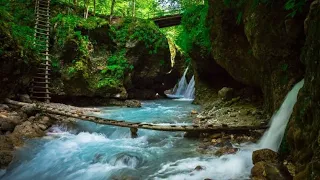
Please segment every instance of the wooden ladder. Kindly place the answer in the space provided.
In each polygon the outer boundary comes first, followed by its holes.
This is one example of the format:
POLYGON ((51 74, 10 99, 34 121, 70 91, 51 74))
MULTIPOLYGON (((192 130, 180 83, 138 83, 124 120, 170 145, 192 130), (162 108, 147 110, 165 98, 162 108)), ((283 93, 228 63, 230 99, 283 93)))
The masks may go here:
POLYGON ((34 99, 43 101, 49 104, 51 97, 50 99, 49 82, 50 78, 49 77, 49 73, 51 65, 49 54, 49 44, 50 22, 50 0, 36 0, 35 9, 35 18, 36 16, 35 22, 34 45, 40 52, 41 62, 36 74, 33 79, 31 89, 31 98, 34 99))

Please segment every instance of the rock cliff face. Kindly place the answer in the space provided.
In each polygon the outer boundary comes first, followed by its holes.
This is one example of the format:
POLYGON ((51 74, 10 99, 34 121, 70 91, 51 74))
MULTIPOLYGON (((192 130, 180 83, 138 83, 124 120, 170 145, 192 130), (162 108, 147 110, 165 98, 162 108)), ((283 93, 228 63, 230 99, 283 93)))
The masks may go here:
POLYGON ((320 177, 320 123, 320 49, 320 1, 318 0, 312 3, 309 14, 306 19, 305 24, 305 29, 307 38, 301 58, 306 67, 305 80, 304 86, 300 91, 295 109, 289 124, 287 138, 291 155, 293 160, 297 166, 296 169, 297 174, 294 178, 298 180, 307 179, 319 179, 320 177))
MULTIPOLYGON (((56 94, 63 94, 67 96, 117 98, 124 99, 128 98, 149 99, 154 99, 156 94, 172 87, 174 85, 165 83, 165 79, 168 73, 171 69, 170 55, 169 48, 166 37, 162 34, 152 22, 138 19, 133 20, 129 19, 121 19, 111 26, 102 19, 100 25, 96 19, 89 19, 85 22, 80 21, 74 29, 75 32, 81 32, 80 38, 76 33, 71 38, 67 38, 62 47, 57 47, 57 43, 60 39, 55 37, 56 41, 54 45, 54 54, 60 63, 62 68, 55 74, 56 94), (148 38, 141 38, 142 33, 148 38), (91 26, 96 22, 97 26, 91 26), (90 24, 89 28, 86 24, 90 24), (87 39, 83 38, 86 35, 87 39)), ((53 34, 59 35, 59 30, 55 30, 53 34)), ((58 20, 57 26, 60 25, 58 20)))
POLYGON ((0 94, 0 102, 6 97, 14 93, 21 92, 26 92, 28 88, 24 88, 29 84, 32 79, 32 76, 36 66, 39 62, 38 59, 30 49, 26 49, 14 36, 12 32, 12 27, 14 23, 8 18, 4 17, 7 13, 9 17, 11 16, 7 11, 2 11, 0 17, 0 78, 0 87, 1 85, 0 94))
POLYGON ((247 85, 260 88, 263 92, 266 108, 270 111, 277 109, 280 105, 285 95, 289 91, 293 84, 302 78, 303 68, 299 60, 299 56, 304 39, 303 30, 303 16, 289 19, 285 16, 289 13, 283 9, 285 1, 272 2, 272 6, 261 3, 252 9, 253 1, 249 1, 240 7, 227 6, 222 0, 209 0, 209 13, 207 19, 210 26, 210 34, 212 45, 212 55, 215 62, 222 67, 236 80, 247 85))

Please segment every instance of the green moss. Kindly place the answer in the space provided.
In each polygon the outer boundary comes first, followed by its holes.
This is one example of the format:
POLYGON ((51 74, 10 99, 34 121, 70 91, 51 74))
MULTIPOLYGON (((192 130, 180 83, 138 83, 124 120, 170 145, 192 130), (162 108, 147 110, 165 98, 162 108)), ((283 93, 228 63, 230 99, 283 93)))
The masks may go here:
POLYGON ((149 54, 156 54, 160 48, 163 48, 168 46, 166 38, 165 39, 163 35, 159 29, 154 23, 153 21, 148 20, 138 19, 126 18, 121 23, 114 26, 112 28, 116 35, 114 38, 114 41, 118 42, 120 46, 121 47, 125 47, 126 43, 129 42, 134 42, 139 41, 143 42, 145 47, 149 50, 149 54))

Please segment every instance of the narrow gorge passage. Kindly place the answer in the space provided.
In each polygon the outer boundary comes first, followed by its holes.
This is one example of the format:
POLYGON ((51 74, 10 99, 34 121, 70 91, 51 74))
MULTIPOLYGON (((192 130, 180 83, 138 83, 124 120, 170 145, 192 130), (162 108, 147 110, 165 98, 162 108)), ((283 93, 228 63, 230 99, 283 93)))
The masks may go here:
MULTIPOLYGON (((127 177, 133 179, 201 179, 209 178, 228 179, 240 178, 248 180, 252 166, 251 156, 254 150, 261 148, 261 145, 249 144, 233 144, 234 147, 239 148, 236 154, 223 155, 219 157, 197 153, 198 141, 184 138, 182 133, 171 133, 146 130, 140 130, 137 138, 130 138, 130 131, 126 128, 122 128, 99 125, 89 122, 78 121, 74 127, 55 126, 50 129, 46 136, 40 139, 27 140, 26 146, 17 151, 13 162, 5 173, 2 179, 78 179, 114 179, 127 177), (201 170, 196 169, 201 166, 201 170)), ((143 102, 142 108, 138 109, 111 107, 101 108, 100 116, 119 120, 128 119, 134 122, 138 120, 144 119, 146 123, 165 124, 191 124, 190 111, 200 109, 189 101, 165 100, 143 102)), ((284 129, 290 116, 300 88, 304 85, 301 80, 288 95, 280 111, 275 115, 269 131, 262 140, 262 146, 271 148, 282 141, 283 131, 279 131, 280 135, 269 135, 281 122, 284 129)))

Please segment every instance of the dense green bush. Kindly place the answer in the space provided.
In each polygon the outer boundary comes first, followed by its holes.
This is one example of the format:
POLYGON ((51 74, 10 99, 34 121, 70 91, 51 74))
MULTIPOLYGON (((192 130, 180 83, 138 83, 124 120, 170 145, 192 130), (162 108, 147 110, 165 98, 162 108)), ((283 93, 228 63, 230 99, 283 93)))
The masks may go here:
POLYGON ((200 5, 191 7, 185 10, 182 19, 182 24, 183 30, 180 34, 177 39, 177 44, 182 50, 188 54, 193 49, 194 45, 199 46, 201 51, 201 54, 207 54, 209 51, 210 53, 211 45, 209 33, 209 27, 206 22, 206 18, 208 11, 208 6, 207 4, 205 5, 200 5))
POLYGON ((99 81, 97 85, 99 88, 107 86, 112 87, 114 87, 123 82, 125 72, 133 69, 133 66, 129 64, 128 64, 127 60, 125 56, 126 50, 124 49, 122 50, 117 52, 108 58, 107 63, 107 64, 104 69, 100 71, 101 75, 103 75, 101 79, 99 81))
POLYGON ((148 20, 139 19, 131 18, 126 18, 122 23, 116 26, 112 27, 112 28, 116 35, 117 36, 113 39, 120 44, 120 46, 124 47, 126 42, 131 41, 133 42, 137 40, 143 42, 145 47, 149 48, 149 54, 153 54, 157 53, 157 52, 160 47, 164 47, 168 44, 166 40, 161 38, 163 36, 161 32, 157 26, 152 21, 148 20))

